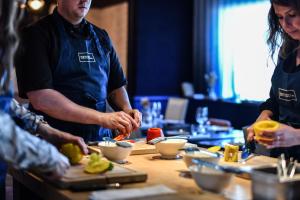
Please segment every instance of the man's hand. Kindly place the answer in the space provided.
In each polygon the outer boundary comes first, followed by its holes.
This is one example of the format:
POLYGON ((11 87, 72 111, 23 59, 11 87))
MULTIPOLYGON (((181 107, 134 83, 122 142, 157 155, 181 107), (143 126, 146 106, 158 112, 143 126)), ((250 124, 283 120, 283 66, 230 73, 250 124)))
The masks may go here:
POLYGON ((82 152, 82 153, 86 155, 88 152, 87 146, 84 141, 81 137, 75 136, 71 134, 61 131, 50 126, 48 124, 40 123, 38 128, 37 131, 41 136, 43 138, 54 145, 58 147, 60 147, 62 144, 69 143, 77 144, 80 148, 82 152))
POLYGON ((133 131, 135 131, 141 126, 142 118, 142 114, 138 111, 140 110, 134 109, 129 109, 131 110, 127 110, 123 111, 125 112, 133 118, 136 123, 134 124, 133 125, 133 131))
POLYGON ((103 113, 103 116, 101 120, 102 121, 101 126, 111 129, 116 129, 122 134, 126 135, 130 135, 131 132, 137 128, 135 127, 139 127, 138 123, 135 121, 133 117, 132 117, 128 114, 122 111, 118 112, 106 113, 103 113))

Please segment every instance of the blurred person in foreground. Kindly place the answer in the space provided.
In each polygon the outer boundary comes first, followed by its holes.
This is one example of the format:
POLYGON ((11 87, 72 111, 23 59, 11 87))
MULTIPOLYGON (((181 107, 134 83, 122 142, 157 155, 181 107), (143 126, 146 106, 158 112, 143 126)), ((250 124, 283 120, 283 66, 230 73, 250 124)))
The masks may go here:
POLYGON ((87 148, 81 137, 76 137, 70 134, 62 132, 49 126, 43 119, 43 117, 30 112, 25 108, 19 105, 17 101, 13 99, 13 87, 11 79, 12 70, 14 65, 13 60, 14 55, 18 42, 17 36, 15 29, 18 25, 20 19, 26 2, 25 0, 2 0, 0 3, 0 78, 0 157, 0 199, 5 199, 5 186, 6 164, 18 169, 29 169, 38 171, 50 179, 58 179, 63 175, 69 166, 69 162, 66 157, 59 153, 57 149, 52 144, 59 147, 64 143, 71 142, 80 146, 83 153, 87 155, 87 148), (51 144, 33 135, 36 134, 52 143, 51 144), (20 126, 15 122, 17 121, 20 126))

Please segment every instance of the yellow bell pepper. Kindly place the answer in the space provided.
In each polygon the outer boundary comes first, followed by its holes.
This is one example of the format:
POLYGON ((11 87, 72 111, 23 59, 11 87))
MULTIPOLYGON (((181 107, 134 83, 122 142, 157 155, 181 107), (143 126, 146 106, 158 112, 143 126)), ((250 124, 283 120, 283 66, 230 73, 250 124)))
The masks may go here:
POLYGON ((73 143, 69 143, 62 145, 62 146, 60 150, 60 152, 66 156, 69 160, 72 165, 79 163, 83 157, 83 155, 78 145, 72 144, 73 143))

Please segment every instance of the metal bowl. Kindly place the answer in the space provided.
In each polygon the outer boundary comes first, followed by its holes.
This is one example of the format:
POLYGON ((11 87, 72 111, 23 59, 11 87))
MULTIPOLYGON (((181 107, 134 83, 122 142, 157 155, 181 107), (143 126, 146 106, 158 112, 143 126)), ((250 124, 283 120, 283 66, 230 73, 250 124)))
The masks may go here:
POLYGON ((194 165, 189 167, 190 170, 193 178, 198 186, 203 189, 219 193, 223 191, 229 184, 231 180, 232 176, 232 174, 231 173, 227 173, 202 166, 196 165, 194 165))

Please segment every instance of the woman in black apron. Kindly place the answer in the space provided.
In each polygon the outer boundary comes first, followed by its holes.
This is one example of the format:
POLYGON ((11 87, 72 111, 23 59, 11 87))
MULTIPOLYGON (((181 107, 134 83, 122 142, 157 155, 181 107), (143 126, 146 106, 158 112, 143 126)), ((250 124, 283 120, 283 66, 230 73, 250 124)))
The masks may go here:
MULTIPOLYGON (((278 44, 279 39, 282 39, 278 62, 272 77, 272 86, 270 92, 270 98, 265 101, 260 107, 261 113, 256 121, 272 119, 283 123, 275 133, 264 133, 265 137, 272 137, 275 142, 266 144, 262 141, 258 141, 271 149, 271 156, 278 157, 282 152, 288 157, 292 157, 300 160, 300 88, 300 50, 299 46, 300 36, 300 0, 270 0, 271 6, 268 19, 269 21, 269 36, 268 41, 271 51, 271 56, 273 56, 278 44)), ((248 129, 249 133, 249 140, 252 140, 254 135, 252 126, 248 129)))

